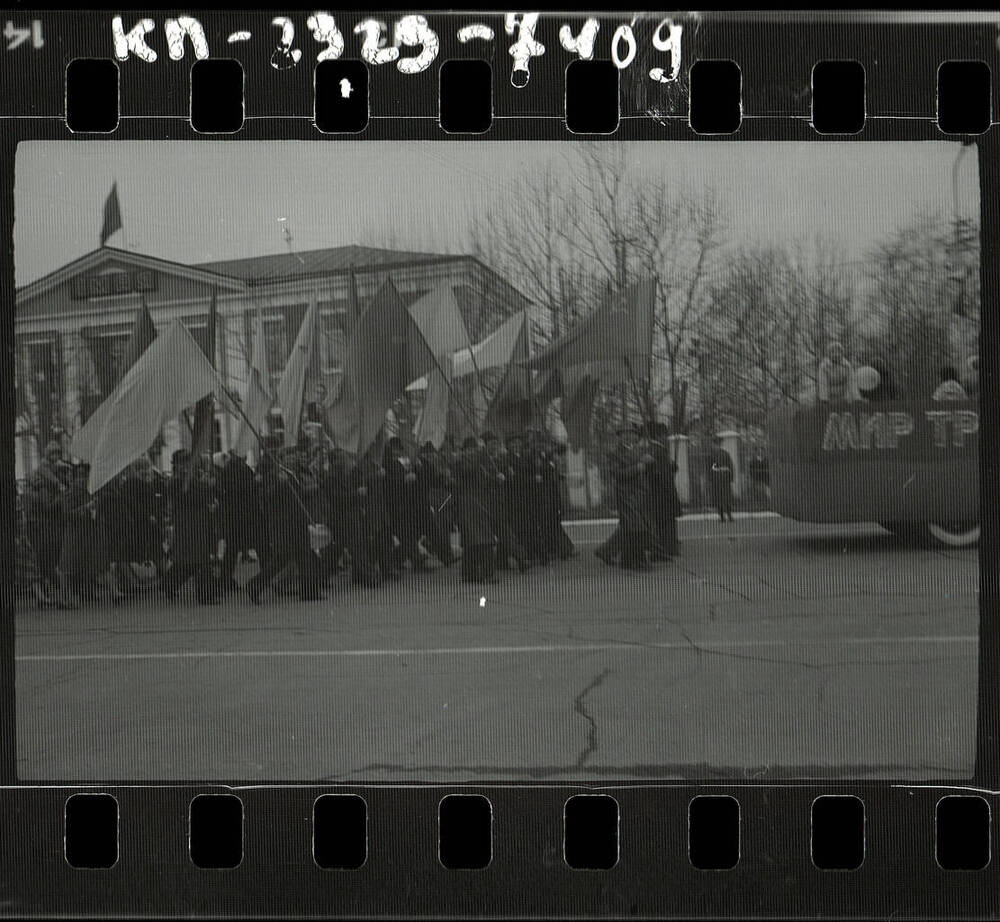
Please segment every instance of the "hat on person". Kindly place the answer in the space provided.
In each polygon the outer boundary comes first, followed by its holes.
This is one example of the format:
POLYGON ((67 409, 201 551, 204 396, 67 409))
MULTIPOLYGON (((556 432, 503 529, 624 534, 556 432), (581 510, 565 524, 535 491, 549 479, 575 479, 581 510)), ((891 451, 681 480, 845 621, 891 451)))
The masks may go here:
POLYGON ((389 439, 387 444, 390 449, 403 451, 405 447, 402 439, 397 436, 394 436, 389 439))
POLYGON ((181 448, 174 451, 171 456, 172 465, 177 465, 186 462, 190 456, 190 452, 186 449, 181 448))
POLYGON ((47 457, 53 453, 62 454, 62 447, 58 441, 52 440, 46 445, 44 454, 47 457))
POLYGON ((423 443, 419 450, 419 454, 434 454, 436 450, 432 442, 428 440, 423 443))

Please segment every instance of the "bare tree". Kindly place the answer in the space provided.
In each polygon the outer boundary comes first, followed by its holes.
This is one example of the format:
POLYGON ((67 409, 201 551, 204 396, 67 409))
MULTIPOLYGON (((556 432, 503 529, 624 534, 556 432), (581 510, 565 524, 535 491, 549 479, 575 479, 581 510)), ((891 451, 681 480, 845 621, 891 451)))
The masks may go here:
POLYGON ((930 393, 942 365, 954 363, 977 350, 980 319, 979 232, 977 223, 959 219, 948 220, 938 215, 923 215, 878 246, 872 256, 867 275, 866 307, 874 325, 865 342, 870 352, 881 356, 892 369, 901 392, 914 395, 930 393))

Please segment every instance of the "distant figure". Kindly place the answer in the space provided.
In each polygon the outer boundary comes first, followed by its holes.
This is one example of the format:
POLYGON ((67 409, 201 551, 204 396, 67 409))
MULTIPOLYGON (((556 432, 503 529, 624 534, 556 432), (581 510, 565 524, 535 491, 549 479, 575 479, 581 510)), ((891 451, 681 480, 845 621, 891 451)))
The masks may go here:
POLYGON ((959 401, 968 399, 968 395, 959 381, 956 369, 951 365, 943 367, 940 374, 940 382, 932 395, 932 401, 959 401))
POLYGON ((718 510, 720 521, 727 522, 733 522, 732 509, 732 483, 734 474, 733 461, 729 454, 722 446, 722 438, 716 435, 713 439, 713 448, 707 460, 707 472, 713 504, 718 510))
POLYGON ((826 354, 819 366, 817 380, 817 399, 821 402, 840 402, 857 401, 861 399, 857 389, 854 368, 846 357, 843 345, 835 340, 828 346, 826 354))
POLYGON ((325 410, 327 402, 327 390, 324 384, 318 383, 315 388, 314 393, 314 399, 306 404, 305 420, 308 422, 324 424, 325 418, 325 410))

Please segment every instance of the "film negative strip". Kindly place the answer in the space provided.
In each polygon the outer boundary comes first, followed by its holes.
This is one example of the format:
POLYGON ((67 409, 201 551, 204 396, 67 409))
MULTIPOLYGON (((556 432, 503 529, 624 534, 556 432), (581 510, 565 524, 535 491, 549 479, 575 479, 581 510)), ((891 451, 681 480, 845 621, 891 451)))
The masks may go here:
POLYGON ((997 354, 1000 16, 992 13, 598 13, 357 11, 13 11, 2 14, 3 300, 5 305, 4 587, 0 753, 0 912, 9 917, 1000 917, 996 821, 1000 800, 1000 633, 997 604, 997 354))

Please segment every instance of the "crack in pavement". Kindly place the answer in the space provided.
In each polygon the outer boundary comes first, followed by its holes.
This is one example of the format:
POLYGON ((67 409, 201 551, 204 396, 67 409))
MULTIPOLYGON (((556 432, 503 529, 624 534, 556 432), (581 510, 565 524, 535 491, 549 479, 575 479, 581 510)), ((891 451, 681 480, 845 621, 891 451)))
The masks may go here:
POLYGON ((588 733, 587 745, 576 760, 575 767, 582 767, 586 760, 597 748, 597 728, 595 720, 583 707, 583 699, 593 690, 603 683, 612 670, 607 667, 597 675, 584 690, 579 693, 574 700, 574 710, 584 718, 590 725, 588 733))
POLYGON ((793 780, 797 781, 821 779, 842 780, 876 779, 905 782, 907 773, 919 772, 922 777, 946 778, 951 773, 964 778, 968 773, 966 766, 932 764, 915 761, 911 763, 808 763, 778 762, 754 766, 692 761, 660 764, 646 763, 587 767, 585 776, 576 775, 579 766, 545 765, 426 764, 422 765, 381 762, 370 762, 362 766, 313 779, 311 783, 386 783, 381 781, 355 779, 358 775, 388 773, 396 776, 431 773, 437 778, 445 778, 458 773, 465 777, 486 778, 497 782, 507 779, 542 781, 555 778, 566 778, 581 781, 595 777, 606 778, 619 782, 640 779, 679 779, 691 781, 721 780, 738 782, 743 779, 793 780))

